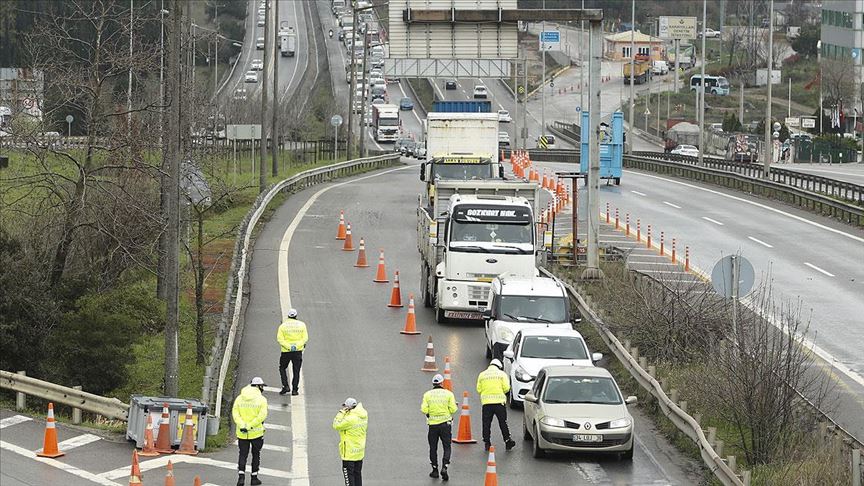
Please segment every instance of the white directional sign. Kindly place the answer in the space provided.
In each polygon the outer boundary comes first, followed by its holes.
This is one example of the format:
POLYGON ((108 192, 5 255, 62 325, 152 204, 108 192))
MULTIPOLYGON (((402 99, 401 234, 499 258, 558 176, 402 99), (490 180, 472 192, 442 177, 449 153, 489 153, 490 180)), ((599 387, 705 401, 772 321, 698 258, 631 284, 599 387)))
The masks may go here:
POLYGON ((660 16, 658 26, 658 37, 668 39, 695 39, 697 36, 697 21, 696 17, 664 16, 660 16))
POLYGON ((238 125, 230 124, 226 126, 226 138, 229 140, 256 140, 261 138, 261 125, 257 124, 253 125, 249 124, 238 125))
POLYGON ((539 37, 540 49, 549 51, 554 50, 560 50, 560 31, 542 31, 539 37))
POLYGON ((802 117, 801 120, 801 127, 804 128, 815 128, 816 124, 816 121, 815 117, 802 117))
POLYGON ((785 120, 785 125, 788 127, 799 127, 801 123, 800 122, 801 119, 798 117, 786 117, 785 120))

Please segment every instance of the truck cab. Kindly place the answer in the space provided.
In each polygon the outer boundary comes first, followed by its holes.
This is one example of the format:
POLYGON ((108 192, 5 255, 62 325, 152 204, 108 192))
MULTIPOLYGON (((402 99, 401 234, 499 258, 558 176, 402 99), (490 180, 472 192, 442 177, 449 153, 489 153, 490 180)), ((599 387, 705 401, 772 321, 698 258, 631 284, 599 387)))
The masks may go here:
POLYGON ((391 104, 378 104, 372 106, 372 124, 374 137, 377 142, 396 142, 399 137, 400 126, 399 113, 399 107, 391 104))

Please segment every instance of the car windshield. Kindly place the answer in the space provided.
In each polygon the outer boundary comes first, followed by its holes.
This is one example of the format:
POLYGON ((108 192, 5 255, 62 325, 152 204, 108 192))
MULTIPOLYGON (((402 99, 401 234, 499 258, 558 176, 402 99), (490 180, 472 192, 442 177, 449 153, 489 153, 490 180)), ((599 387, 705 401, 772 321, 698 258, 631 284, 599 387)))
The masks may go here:
POLYGON ((437 163, 433 164, 432 175, 433 179, 446 179, 465 180, 488 179, 493 177, 492 168, 491 164, 441 164, 437 163))
POLYGON ((532 243, 532 228, 530 224, 517 224, 474 222, 460 222, 453 219, 451 233, 451 242, 468 242, 473 243, 477 242, 494 243, 532 243))
POLYGON ((583 360, 588 359, 582 339, 574 336, 527 336, 523 341, 521 347, 521 357, 526 358, 553 359, 562 359, 583 360))
POLYGON ((730 86, 728 80, 724 77, 720 77, 717 84, 718 84, 719 87, 723 88, 727 88, 730 86))
POLYGON ((564 297, 552 297, 518 296, 505 295, 501 297, 499 307, 499 314, 509 320, 517 321, 553 322, 558 323, 567 321, 567 316, 566 301, 564 297))
POLYGON ((610 378, 602 377, 594 377, 562 376, 562 377, 549 377, 543 396, 544 403, 580 403, 614 405, 619 405, 623 402, 616 385, 610 378))

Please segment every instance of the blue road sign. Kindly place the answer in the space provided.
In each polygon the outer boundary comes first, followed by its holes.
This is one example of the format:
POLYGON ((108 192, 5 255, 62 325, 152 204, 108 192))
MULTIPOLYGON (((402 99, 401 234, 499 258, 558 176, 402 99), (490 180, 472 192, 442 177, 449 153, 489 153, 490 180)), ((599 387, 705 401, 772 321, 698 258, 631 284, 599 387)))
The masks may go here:
POLYGON ((560 43, 560 31, 543 31, 540 38, 541 42, 546 43, 560 43))

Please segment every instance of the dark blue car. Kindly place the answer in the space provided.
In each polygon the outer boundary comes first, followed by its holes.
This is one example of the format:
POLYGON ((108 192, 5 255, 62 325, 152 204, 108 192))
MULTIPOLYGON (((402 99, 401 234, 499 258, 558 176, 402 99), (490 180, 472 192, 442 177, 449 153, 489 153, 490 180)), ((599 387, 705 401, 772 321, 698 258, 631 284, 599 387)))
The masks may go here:
POLYGON ((406 97, 403 98, 401 98, 399 106, 401 111, 402 110, 413 110, 414 106, 413 102, 410 98, 406 97))

